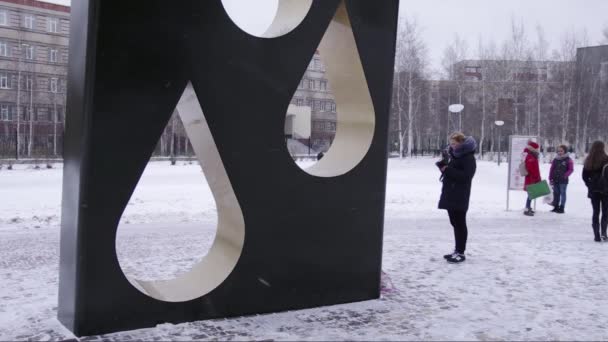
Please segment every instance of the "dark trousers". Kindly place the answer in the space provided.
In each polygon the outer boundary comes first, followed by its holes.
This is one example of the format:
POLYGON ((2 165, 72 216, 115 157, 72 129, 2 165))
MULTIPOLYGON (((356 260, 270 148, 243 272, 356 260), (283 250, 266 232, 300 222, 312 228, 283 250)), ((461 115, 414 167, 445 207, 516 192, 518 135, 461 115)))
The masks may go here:
POLYGON ((455 243, 455 252, 464 254, 466 248, 466 244, 468 235, 468 231, 466 221, 466 211, 460 211, 448 210, 450 222, 454 229, 455 243))
POLYGON ((593 193, 591 199, 593 210, 592 225, 594 232, 595 237, 598 237, 600 234, 600 226, 601 228, 601 235, 605 237, 607 233, 608 221, 608 195, 604 195, 596 193, 593 193), (600 211, 601 213, 601 223, 600 220, 600 211))

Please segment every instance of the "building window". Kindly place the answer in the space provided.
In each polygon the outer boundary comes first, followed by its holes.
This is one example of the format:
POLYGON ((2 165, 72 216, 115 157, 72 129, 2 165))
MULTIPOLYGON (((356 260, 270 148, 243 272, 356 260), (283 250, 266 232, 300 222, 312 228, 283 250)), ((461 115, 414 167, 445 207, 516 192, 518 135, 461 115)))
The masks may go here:
POLYGON ((3 103, 0 107, 0 115, 2 120, 4 121, 8 121, 10 120, 9 115, 9 106, 4 104, 3 103))
POLYGON ((336 112, 336 105, 333 101, 331 104, 331 110, 332 112, 336 112))
POLYGON ((315 70, 319 70, 321 69, 320 65, 320 61, 318 59, 314 59, 313 62, 313 66, 315 70))
POLYGON ((0 56, 7 57, 8 57, 8 47, 6 42, 0 42, 0 56))
POLYGON ((0 88, 3 89, 9 89, 8 75, 4 74, 0 74, 0 88))
POLYGON ((8 15, 6 11, 4 10, 0 10, 0 25, 3 26, 7 26, 8 24, 8 15))
POLYGON ((54 93, 58 92, 58 79, 56 78, 51 78, 50 81, 50 91, 54 93))
POLYGON ((538 72, 538 77, 537 77, 539 81, 547 81, 548 76, 547 78, 548 73, 547 72, 547 68, 540 68, 538 72))
POLYGON ((301 79, 300 83, 299 84, 298 88, 303 89, 304 87, 304 79, 301 79))
POLYGON ((27 110, 27 115, 25 119, 27 121, 32 120, 33 122, 35 118, 34 113, 33 106, 32 108, 31 106, 26 108, 27 110))
POLYGON ((46 107, 39 107, 38 109, 37 107, 36 120, 39 121, 51 121, 51 111, 46 107))
POLYGON ((308 80, 309 82, 309 89, 316 89, 315 80, 310 79, 308 80))
POLYGON ((48 24, 47 26, 48 32, 53 33, 57 33, 58 31, 58 19, 56 18, 48 18, 48 24))
POLYGON ((296 101, 296 105, 299 106, 303 106, 304 104, 304 99, 300 98, 297 98, 296 101))
POLYGON ((26 76, 26 90, 30 90, 30 92, 33 88, 33 80, 32 76, 26 76))
POLYGON ((33 15, 25 15, 24 18, 24 24, 25 28, 32 30, 34 29, 35 25, 35 19, 33 15))
POLYGON ((24 47, 25 47, 26 55, 26 59, 31 60, 35 59, 34 58, 35 51, 34 46, 32 46, 25 44, 24 47))
POLYGON ((326 91, 327 89, 327 81, 325 80, 321 80, 320 83, 320 90, 326 91))
POLYGON ((56 117, 55 114, 56 110, 51 108, 47 108, 46 111, 48 118, 47 116, 47 121, 54 122, 56 117))
POLYGON ((49 56, 49 61, 52 63, 57 63, 58 59, 58 50, 56 49, 50 49, 49 56))
MULTIPOLYGON (((63 107, 59 106, 55 106, 54 110, 53 108, 54 115, 56 115, 56 118, 57 122, 63 122, 64 118, 64 116, 63 107)), ((54 117, 54 119, 53 122, 55 119, 54 117)))

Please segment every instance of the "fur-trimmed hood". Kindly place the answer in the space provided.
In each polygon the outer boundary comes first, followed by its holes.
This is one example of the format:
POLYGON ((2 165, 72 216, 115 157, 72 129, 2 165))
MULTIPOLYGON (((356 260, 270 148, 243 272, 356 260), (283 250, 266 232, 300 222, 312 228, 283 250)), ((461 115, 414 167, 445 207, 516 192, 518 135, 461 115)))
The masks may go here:
POLYGON ((477 148, 477 144, 475 139, 471 136, 468 136, 463 143, 459 145, 456 149, 454 149, 450 147, 450 152, 455 158, 459 158, 467 154, 475 152, 477 148))

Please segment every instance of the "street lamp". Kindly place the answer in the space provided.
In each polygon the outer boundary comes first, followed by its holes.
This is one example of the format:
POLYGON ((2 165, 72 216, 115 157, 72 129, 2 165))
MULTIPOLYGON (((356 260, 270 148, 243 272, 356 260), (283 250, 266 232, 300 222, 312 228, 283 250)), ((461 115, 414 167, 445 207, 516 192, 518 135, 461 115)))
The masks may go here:
POLYGON ((504 121, 500 120, 496 120, 494 123, 498 128, 499 135, 498 142, 498 166, 500 166, 501 160, 501 128, 504 124, 504 121))
POLYGON ((460 104, 453 104, 449 106, 448 109, 451 113, 454 113, 459 114, 459 132, 462 132, 462 118, 460 113, 461 113, 464 108, 464 105, 460 104))

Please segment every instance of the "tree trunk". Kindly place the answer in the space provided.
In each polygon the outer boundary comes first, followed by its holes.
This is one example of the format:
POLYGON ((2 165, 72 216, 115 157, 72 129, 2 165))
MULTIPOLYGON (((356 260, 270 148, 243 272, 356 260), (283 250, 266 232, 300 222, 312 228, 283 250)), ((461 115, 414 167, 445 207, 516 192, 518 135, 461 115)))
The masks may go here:
POLYGON ((170 137, 171 135, 170 148, 170 154, 171 158, 175 157, 175 114, 172 116, 171 123, 171 132, 170 137))
POLYGON ((581 145, 580 138, 580 121, 581 93, 580 89, 577 89, 577 105, 576 116, 575 137, 575 141, 576 151, 577 155, 580 155, 581 150, 580 143, 581 145))
POLYGON ((408 139, 407 154, 410 158, 412 154, 413 136, 413 75, 411 71, 408 74, 408 139))
POLYGON ((404 138, 403 125, 403 114, 401 98, 402 88, 401 81, 402 78, 400 73, 397 73, 397 108, 398 124, 399 146, 399 158, 402 159, 403 157, 404 146, 403 143, 404 138))
POLYGON ((480 156, 484 157, 483 156, 483 151, 485 136, 486 114, 486 90, 485 83, 482 79, 482 115, 480 136, 479 149, 480 156))
POLYGON ((53 154, 56 158, 57 154, 57 129, 58 117, 56 101, 55 96, 53 96, 53 107, 54 105, 53 112, 53 154))
POLYGON ((514 97, 514 130, 515 134, 519 134, 519 120, 518 101, 518 89, 516 85, 514 92, 515 96, 514 97))
POLYGON ((588 104, 586 112, 584 116, 583 122, 582 133, 582 139, 581 156, 586 150, 586 144, 588 137, 588 132, 589 120, 593 107, 593 103, 596 97, 595 96, 597 89, 598 81, 597 77, 593 82, 590 96, 588 98, 588 104))
POLYGON ((539 137, 539 141, 540 141, 541 133, 541 100, 542 98, 540 81, 538 81, 537 84, 537 137, 539 137))

